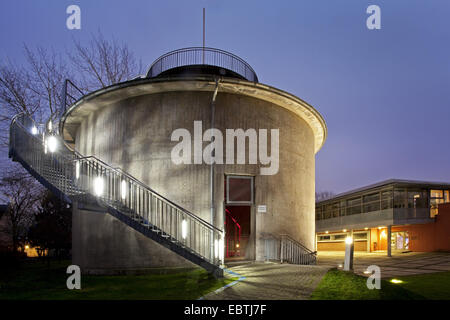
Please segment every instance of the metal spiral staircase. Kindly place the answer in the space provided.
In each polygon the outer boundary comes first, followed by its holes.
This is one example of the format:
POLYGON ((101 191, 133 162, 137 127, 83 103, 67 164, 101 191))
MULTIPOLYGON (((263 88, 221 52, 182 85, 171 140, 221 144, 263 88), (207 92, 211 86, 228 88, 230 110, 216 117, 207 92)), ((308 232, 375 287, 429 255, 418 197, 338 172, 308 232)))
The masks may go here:
POLYGON ((112 167, 97 158, 92 156, 86 157, 67 148, 58 134, 46 125, 45 128, 37 126, 31 118, 23 114, 18 114, 13 120, 10 126, 10 135, 9 156, 13 161, 17 161, 44 186, 54 193, 70 203, 76 202, 88 206, 100 206, 103 210, 144 235, 219 277, 223 276, 223 270, 220 266, 223 262, 223 232, 195 215, 160 195, 138 180, 120 169, 112 167))

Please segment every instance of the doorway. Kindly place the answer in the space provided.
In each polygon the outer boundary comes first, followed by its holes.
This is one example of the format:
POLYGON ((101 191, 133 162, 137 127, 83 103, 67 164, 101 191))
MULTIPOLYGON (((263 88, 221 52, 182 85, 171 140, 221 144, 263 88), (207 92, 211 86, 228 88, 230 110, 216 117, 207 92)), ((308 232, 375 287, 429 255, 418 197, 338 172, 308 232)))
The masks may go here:
POLYGON ((249 259, 250 254, 251 226, 251 217, 254 193, 253 190, 253 177, 249 176, 226 175, 225 180, 225 215, 224 219, 225 239, 224 247, 225 253, 225 259, 230 260, 238 260, 249 259))

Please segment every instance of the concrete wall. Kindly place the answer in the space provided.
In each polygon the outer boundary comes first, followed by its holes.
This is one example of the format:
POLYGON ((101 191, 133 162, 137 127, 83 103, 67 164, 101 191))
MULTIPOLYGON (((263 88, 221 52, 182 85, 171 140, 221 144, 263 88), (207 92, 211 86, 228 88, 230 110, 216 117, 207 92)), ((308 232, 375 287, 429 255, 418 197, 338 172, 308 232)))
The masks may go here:
POLYGON ((409 233, 410 241, 409 249, 412 251, 426 252, 431 251, 450 251, 450 203, 439 205, 439 213, 433 222, 424 224, 419 224, 399 226, 394 226, 392 229, 393 232, 402 231, 406 231, 409 233))
MULTIPOLYGON (((91 113, 81 124, 76 135, 76 149, 85 155, 94 155, 114 166, 120 167, 142 181, 161 194, 209 222, 210 218, 209 183, 210 167, 204 164, 188 165, 175 165, 171 160, 171 150, 177 143, 170 140, 172 132, 178 128, 187 128, 193 135, 193 122, 199 120, 203 121, 203 131, 210 127, 212 92, 177 91, 145 95, 117 101, 102 109, 91 113)), ((225 133, 225 129, 249 128, 280 129, 280 162, 278 175, 270 176, 259 175, 260 165, 215 165, 215 225, 223 229, 224 195, 224 175, 229 174, 243 174, 255 176, 255 204, 252 209, 251 223, 252 227, 248 248, 247 258, 260 260, 264 257, 261 233, 288 234, 313 250, 315 232, 314 197, 315 184, 314 135, 310 126, 296 114, 272 103, 247 96, 219 92, 216 103, 215 127, 225 133), (266 213, 256 213, 255 205, 268 205, 266 213)), ((113 222, 108 218, 82 213, 76 219, 86 219, 79 225, 86 237, 101 230, 112 228, 113 222)), ((91 265, 101 264, 107 265, 107 256, 113 255, 115 251, 104 251, 98 259, 91 255, 86 256, 96 260, 91 265)), ((85 245, 105 247, 107 243, 101 237, 98 242, 87 241, 78 243, 85 245)), ((119 252, 126 252, 130 242, 116 243, 116 249, 120 246, 119 252)), ((143 247, 150 249, 150 244, 143 247)), ((142 265, 139 260, 135 265, 142 265)), ((135 242, 134 247, 141 246, 135 242)))
POLYGON ((171 267, 196 268, 194 264, 141 234, 109 214, 78 209, 78 205, 75 202, 73 209, 72 242, 73 240, 72 262, 80 267, 84 274, 111 274, 140 272, 146 270, 150 271, 152 268, 171 267))

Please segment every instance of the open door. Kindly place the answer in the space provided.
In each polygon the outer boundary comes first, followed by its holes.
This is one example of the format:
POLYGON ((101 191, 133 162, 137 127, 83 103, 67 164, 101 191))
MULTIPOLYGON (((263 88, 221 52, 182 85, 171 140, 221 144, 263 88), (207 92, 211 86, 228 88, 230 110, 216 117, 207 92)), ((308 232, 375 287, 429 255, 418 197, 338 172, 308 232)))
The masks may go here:
POLYGON ((248 258, 249 254, 247 251, 251 233, 251 212, 253 201, 253 177, 249 176, 226 176, 225 195, 225 244, 225 258, 228 260, 239 260, 248 258))

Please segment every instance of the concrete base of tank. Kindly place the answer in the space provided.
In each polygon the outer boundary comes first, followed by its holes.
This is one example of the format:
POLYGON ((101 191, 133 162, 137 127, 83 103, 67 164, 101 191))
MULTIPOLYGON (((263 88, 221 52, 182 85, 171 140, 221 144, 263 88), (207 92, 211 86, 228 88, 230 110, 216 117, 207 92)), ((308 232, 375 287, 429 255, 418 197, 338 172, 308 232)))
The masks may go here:
POLYGON ((136 231, 109 214, 104 212, 83 210, 75 203, 73 207, 72 228, 72 263, 79 266, 83 274, 97 274, 101 275, 149 273, 160 272, 168 272, 176 270, 199 268, 196 265, 136 231))

